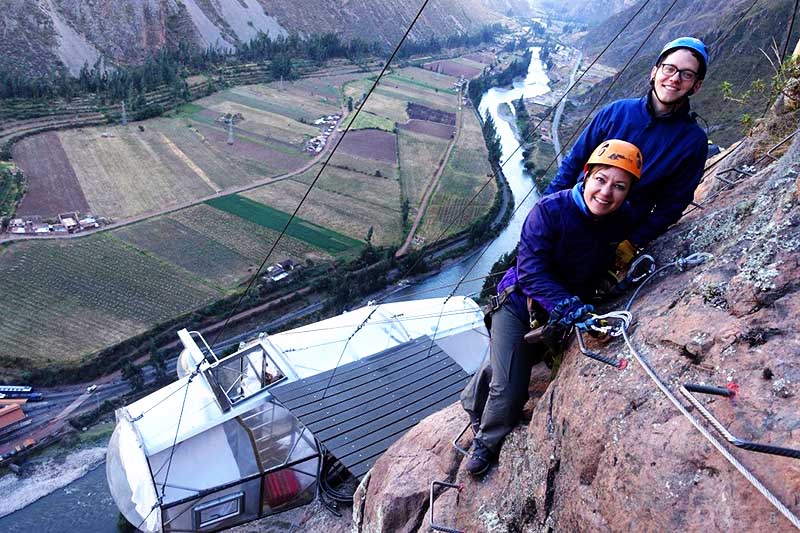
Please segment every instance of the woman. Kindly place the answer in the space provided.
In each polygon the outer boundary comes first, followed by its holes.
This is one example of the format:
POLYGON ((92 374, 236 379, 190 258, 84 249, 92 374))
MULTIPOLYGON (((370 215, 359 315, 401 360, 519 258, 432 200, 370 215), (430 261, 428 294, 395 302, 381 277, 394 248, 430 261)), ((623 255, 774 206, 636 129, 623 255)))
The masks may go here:
POLYGON ((594 308, 583 303, 593 295, 596 283, 613 263, 615 249, 628 235, 630 227, 625 200, 634 182, 639 179, 643 162, 640 150, 631 143, 615 139, 604 142, 595 149, 584 166, 584 178, 573 187, 542 198, 530 212, 524 224, 519 244, 516 267, 509 270, 498 286, 498 296, 491 314, 491 335, 490 352, 461 395, 462 405, 468 413, 476 434, 466 467, 472 475, 482 475, 495 462, 504 438, 518 421, 528 396, 528 386, 532 366, 541 360, 545 347, 541 344, 527 344, 523 337, 536 326, 546 324, 548 331, 566 334, 575 323, 587 319, 594 308))

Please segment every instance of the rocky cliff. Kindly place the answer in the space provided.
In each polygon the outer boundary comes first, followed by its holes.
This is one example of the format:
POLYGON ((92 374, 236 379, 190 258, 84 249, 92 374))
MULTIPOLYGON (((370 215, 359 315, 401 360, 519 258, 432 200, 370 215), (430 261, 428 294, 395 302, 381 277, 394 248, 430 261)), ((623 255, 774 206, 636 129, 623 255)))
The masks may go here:
MULTIPOLYGON (((102 65, 133 64, 167 44, 185 41, 202 48, 213 46, 228 48, 249 40, 261 32, 274 37, 292 32, 307 35, 317 33, 334 32, 346 38, 358 37, 370 42, 397 43, 419 8, 422 2, 397 2, 385 0, 338 0, 331 2, 318 2, 307 0, 145 0, 134 2, 122 0, 6 0, 0 13, 0 67, 23 74, 55 72, 64 65, 74 76, 86 62, 91 68, 98 60, 102 65)), ((506 14, 525 14, 530 7, 524 0, 431 0, 411 35, 412 39, 423 39, 435 35, 442 36, 478 30, 482 25, 502 21, 506 14)))
MULTIPOLYGON (((556 378, 549 383, 547 369, 537 368, 532 380, 528 419, 507 438, 498 465, 480 482, 465 473, 462 458, 449 443, 468 421, 457 404, 424 421, 401 439, 377 463, 358 493, 354 510, 354 531, 428 532, 428 492, 432 479, 464 484, 464 490, 438 491, 435 506, 437 523, 469 532, 536 531, 790 531, 792 526, 689 422, 662 394, 636 362, 621 372, 583 357, 572 340, 556 378)), ((674 392, 685 382, 740 387, 734 400, 700 395, 701 402, 738 438, 800 449, 800 418, 798 404, 800 376, 800 230, 800 137, 788 141, 766 156, 768 150, 798 127, 800 91, 791 83, 787 93, 753 135, 728 152, 709 171, 695 198, 704 206, 691 212, 650 248, 660 265, 698 251, 714 254, 711 262, 682 271, 670 267, 647 284, 633 305, 632 343, 674 392), (746 164, 746 173, 723 171, 746 164)), ((795 514, 800 513, 800 460, 748 452, 723 444, 795 514)), ((631 357, 621 339, 592 347, 608 356, 631 357)))

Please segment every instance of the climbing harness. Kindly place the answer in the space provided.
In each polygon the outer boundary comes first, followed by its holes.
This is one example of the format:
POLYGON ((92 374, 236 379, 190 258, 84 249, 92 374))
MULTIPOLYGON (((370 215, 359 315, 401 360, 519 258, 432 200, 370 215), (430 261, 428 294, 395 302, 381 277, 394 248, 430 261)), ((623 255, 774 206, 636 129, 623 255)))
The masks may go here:
POLYGON ((434 522, 434 502, 435 500, 434 495, 435 487, 440 486, 445 487, 445 490, 451 488, 456 488, 459 493, 464 489, 463 485, 442 481, 437 481, 435 480, 431 482, 430 488, 429 505, 430 509, 429 522, 429 526, 432 530, 445 532, 446 533, 464 533, 460 530, 440 525, 434 522))

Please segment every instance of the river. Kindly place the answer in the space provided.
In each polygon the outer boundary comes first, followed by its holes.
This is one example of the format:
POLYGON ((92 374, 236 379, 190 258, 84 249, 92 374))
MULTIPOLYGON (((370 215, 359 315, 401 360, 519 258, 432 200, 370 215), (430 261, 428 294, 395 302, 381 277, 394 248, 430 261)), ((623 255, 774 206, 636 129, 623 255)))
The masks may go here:
MULTIPOLYGON (((513 102, 522 96, 529 98, 549 92, 548 77, 539 58, 539 48, 532 48, 532 59, 525 79, 515 82, 512 88, 492 88, 484 94, 478 110, 484 118, 488 112, 493 117, 502 147, 503 172, 511 189, 517 206, 522 202, 508 225, 496 239, 479 250, 451 264, 435 275, 418 284, 413 285, 393 294, 390 301, 437 297, 449 294, 455 284, 468 272, 467 279, 486 275, 500 256, 513 249, 518 240, 522 224, 528 212, 538 198, 531 177, 524 172, 522 152, 513 129, 499 111, 500 104, 508 104, 513 111, 513 102)), ((0 532, 25 532, 34 531, 38 533, 70 531, 116 532, 118 512, 106 485, 104 464, 84 475, 86 464, 76 466, 82 477, 67 484, 52 479, 54 491, 27 505, 36 496, 31 496, 31 485, 42 481, 33 479, 13 479, 13 475, 0 479, 4 499, 21 499, 14 508, 25 507, 0 519, 0 532)), ((466 295, 479 293, 483 280, 462 283, 456 293, 466 295)), ((70 470, 63 465, 58 465, 61 469, 70 470)))
MULTIPOLYGON (((516 81, 511 88, 491 88, 484 95, 479 106, 479 111, 484 118, 489 113, 493 118, 502 148, 503 172, 514 196, 516 211, 509 224, 495 240, 478 250, 449 265, 437 274, 392 295, 390 301, 447 296, 461 278, 470 279, 485 276, 501 255, 512 250, 516 246, 525 217, 538 198, 531 176, 524 171, 522 151, 512 127, 499 110, 502 104, 508 104, 513 112, 513 102, 521 97, 530 98, 549 92, 548 79, 543 63, 539 60, 539 47, 532 49, 532 57, 525 80, 516 81)), ((455 294, 466 295, 478 295, 483 284, 483 279, 461 283, 455 294)))

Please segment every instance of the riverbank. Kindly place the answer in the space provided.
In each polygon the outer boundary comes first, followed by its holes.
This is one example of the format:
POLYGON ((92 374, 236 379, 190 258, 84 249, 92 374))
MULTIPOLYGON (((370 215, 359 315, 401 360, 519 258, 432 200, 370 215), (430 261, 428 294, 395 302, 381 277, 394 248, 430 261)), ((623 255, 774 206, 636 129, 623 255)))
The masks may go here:
MULTIPOLYGON (((80 448, 61 457, 51 455, 44 459, 33 460, 25 465, 23 475, 19 476, 10 472, 0 477, 0 493, 4 495, 0 500, 0 518, 8 515, 26 507, 43 497, 67 486, 105 463, 106 446, 95 445, 90 447, 80 448)), ((0 530, 6 530, 0 521, 0 530)))

